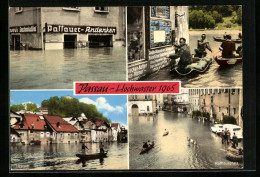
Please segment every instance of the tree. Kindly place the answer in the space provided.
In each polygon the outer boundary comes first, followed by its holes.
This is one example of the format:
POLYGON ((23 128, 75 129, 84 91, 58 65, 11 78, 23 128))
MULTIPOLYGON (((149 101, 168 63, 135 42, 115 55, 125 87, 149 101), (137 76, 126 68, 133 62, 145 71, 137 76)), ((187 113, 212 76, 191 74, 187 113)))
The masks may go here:
POLYGON ((37 104, 33 103, 27 103, 26 106, 26 110, 29 111, 35 112, 39 111, 37 107, 37 104))
POLYGON ((242 24, 242 8, 240 5, 237 11, 237 22, 238 24, 242 24))
POLYGON ((105 117, 99 112, 97 110, 96 106, 92 104, 87 104, 79 102, 78 99, 73 98, 69 97, 62 97, 60 98, 56 96, 54 97, 52 97, 48 100, 43 100, 41 104, 43 108, 44 107, 48 107, 49 116, 50 115, 54 115, 62 117, 79 117, 81 113, 84 113, 86 116, 94 121, 99 120, 104 121, 108 123, 111 121, 105 117))
POLYGON ((236 119, 234 117, 230 116, 224 115, 223 120, 223 124, 236 124, 236 119))
POLYGON ((16 112, 21 110, 25 110, 25 106, 23 104, 20 104, 16 105, 11 105, 10 110, 16 112))

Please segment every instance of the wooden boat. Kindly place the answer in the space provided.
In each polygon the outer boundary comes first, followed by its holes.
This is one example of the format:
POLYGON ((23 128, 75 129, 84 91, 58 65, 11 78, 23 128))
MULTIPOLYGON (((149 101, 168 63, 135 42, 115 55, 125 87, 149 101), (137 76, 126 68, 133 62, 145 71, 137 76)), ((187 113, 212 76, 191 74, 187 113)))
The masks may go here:
POLYGON ((151 149, 153 148, 155 143, 153 141, 152 144, 147 148, 142 148, 140 154, 143 154, 147 152, 151 149))
POLYGON ((207 71, 212 63, 212 58, 210 58, 204 57, 206 58, 201 58, 198 62, 194 63, 191 64, 186 66, 185 68, 179 68, 178 66, 171 69, 171 73, 175 74, 176 75, 186 76, 189 75, 194 75, 201 74, 207 71))
POLYGON ((163 136, 166 136, 170 133, 168 131, 164 133, 163 136))
POLYGON ((241 155, 235 154, 231 152, 227 152, 226 158, 231 161, 234 162, 242 162, 243 160, 243 155, 241 155))
MULTIPOLYGON (((214 41, 218 42, 222 42, 227 40, 220 37, 215 37, 213 36, 214 41)), ((233 39, 235 40, 231 40, 234 41, 236 43, 242 43, 242 40, 240 39, 233 39)))
POLYGON ((90 154, 76 154, 76 156, 80 158, 82 160, 87 160, 98 159, 107 157, 107 153, 109 152, 105 151, 104 153, 100 153, 90 154))
POLYGON ((30 143, 30 145, 40 145, 41 143, 41 141, 39 140, 31 140, 30 143))
POLYGON ((221 56, 217 56, 213 58, 215 59, 215 60, 220 66, 221 67, 227 67, 235 65, 242 62, 243 61, 242 57, 232 58, 222 58, 221 56))

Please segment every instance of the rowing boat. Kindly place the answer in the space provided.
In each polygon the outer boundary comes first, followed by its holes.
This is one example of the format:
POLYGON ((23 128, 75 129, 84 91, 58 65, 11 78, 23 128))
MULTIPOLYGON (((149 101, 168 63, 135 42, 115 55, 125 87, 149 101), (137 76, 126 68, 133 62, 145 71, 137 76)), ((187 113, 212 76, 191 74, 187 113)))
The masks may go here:
POLYGON ((80 158, 82 160, 89 160, 102 158, 107 157, 107 151, 103 153, 88 154, 76 154, 76 156, 80 158))
POLYGON ((168 131, 164 133, 163 136, 166 136, 170 133, 168 131))
POLYGON ((221 67, 227 67, 235 65, 242 62, 243 61, 242 57, 228 58, 222 58, 221 56, 217 56, 213 58, 215 59, 215 60, 220 66, 221 67))
POLYGON ((143 154, 147 152, 154 147, 154 142, 152 142, 152 144, 146 148, 142 148, 140 154, 143 154))
MULTIPOLYGON (((213 39, 217 42, 222 42, 227 40, 220 37, 214 37, 213 35, 213 39)), ((240 39, 233 39, 235 40, 231 40, 234 41, 236 43, 242 43, 242 40, 240 39)))

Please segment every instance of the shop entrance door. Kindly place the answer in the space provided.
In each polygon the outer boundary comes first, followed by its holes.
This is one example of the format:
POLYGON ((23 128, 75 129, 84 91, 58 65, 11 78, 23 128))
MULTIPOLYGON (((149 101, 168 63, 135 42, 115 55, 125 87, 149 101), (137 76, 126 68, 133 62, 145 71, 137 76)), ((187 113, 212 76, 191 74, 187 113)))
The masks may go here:
POLYGON ((89 35, 88 39, 89 41, 89 47, 111 47, 113 46, 112 35, 89 35))
POLYGON ((11 49, 14 50, 20 50, 20 35, 12 35, 11 44, 11 49))
POLYGON ((64 48, 77 48, 77 35, 64 35, 64 48))

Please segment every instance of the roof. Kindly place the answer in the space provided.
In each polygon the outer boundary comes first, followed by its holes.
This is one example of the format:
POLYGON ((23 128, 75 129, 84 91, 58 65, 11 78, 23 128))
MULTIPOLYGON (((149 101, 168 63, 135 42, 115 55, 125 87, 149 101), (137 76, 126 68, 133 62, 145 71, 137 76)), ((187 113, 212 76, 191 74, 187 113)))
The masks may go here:
POLYGON ((72 125, 58 116, 54 116, 44 115, 45 120, 46 120, 55 131, 60 132, 79 132, 78 129, 77 129, 72 125))
POLYGON ((48 107, 40 107, 39 110, 48 110, 48 107))
POLYGON ((118 123, 111 123, 111 127, 116 127, 116 128, 120 126, 120 124, 118 123))
POLYGON ((23 124, 24 124, 24 125, 23 129, 27 129, 42 130, 46 130, 47 128, 46 129, 47 124, 46 124, 45 120, 39 118, 41 117, 38 117, 42 115, 37 114, 25 113, 24 116, 24 120, 23 120, 14 126, 13 128, 17 130, 18 129, 20 129, 20 125, 23 124))
POLYGON ((101 125, 105 122, 103 121, 96 121, 95 123, 97 127, 103 126, 101 125))

